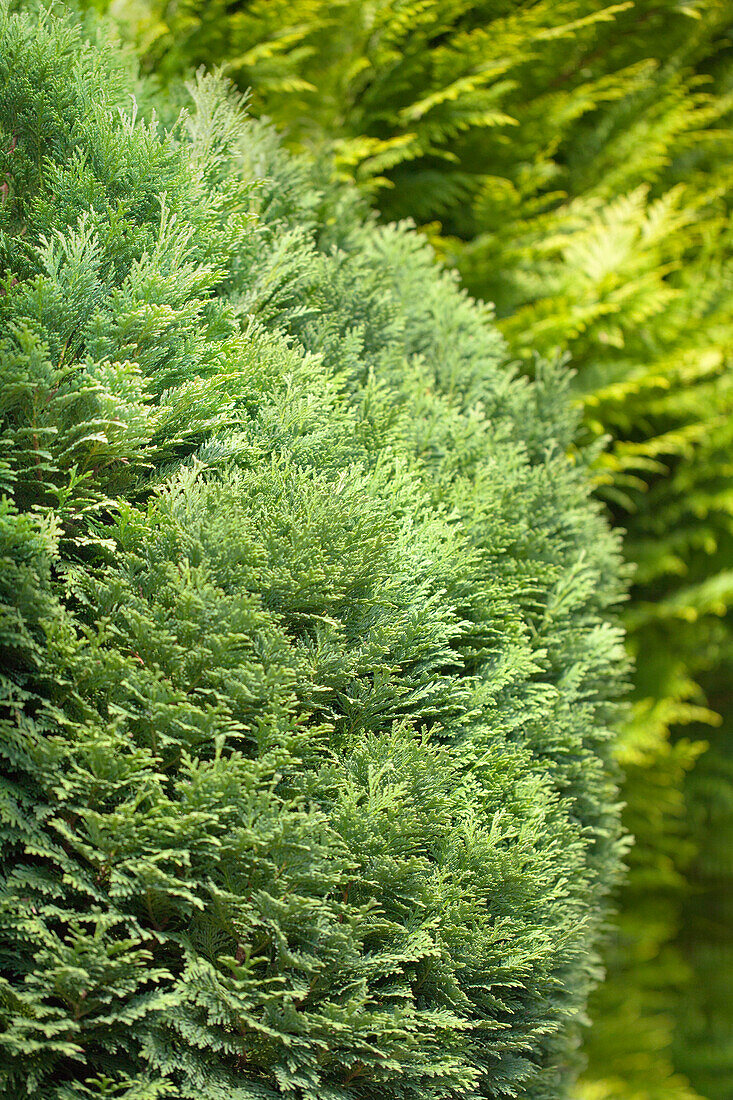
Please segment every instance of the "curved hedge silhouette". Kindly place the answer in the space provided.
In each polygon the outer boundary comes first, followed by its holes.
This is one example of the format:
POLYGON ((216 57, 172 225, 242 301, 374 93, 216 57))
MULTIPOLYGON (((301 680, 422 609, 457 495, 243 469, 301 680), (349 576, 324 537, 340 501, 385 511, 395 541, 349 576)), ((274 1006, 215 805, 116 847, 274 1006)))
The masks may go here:
POLYGON ((199 77, 186 112, 168 127, 134 104, 135 83, 108 45, 88 45, 72 20, 1 14, 0 140, 8 168, 0 214, 2 355, 2 708, 0 1092, 18 1097, 395 1098, 562 1096, 571 1077, 578 1022, 598 968, 593 947, 622 848, 609 741, 624 652, 610 609, 620 596, 618 546, 591 497, 586 455, 575 449, 562 374, 548 367, 530 384, 510 370, 487 310, 468 299, 409 226, 375 227, 350 192, 321 187, 308 166, 283 154, 271 129, 248 120, 220 80, 199 77))

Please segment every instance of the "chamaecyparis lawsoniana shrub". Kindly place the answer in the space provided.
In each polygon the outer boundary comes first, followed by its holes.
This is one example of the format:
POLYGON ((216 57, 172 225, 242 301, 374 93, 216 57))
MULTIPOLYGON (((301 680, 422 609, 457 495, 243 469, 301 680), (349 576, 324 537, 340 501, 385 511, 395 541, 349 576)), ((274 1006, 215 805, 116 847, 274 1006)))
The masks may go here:
POLYGON ((733 239, 730 204, 733 174, 733 8, 727 0, 520 0, 182 0, 89 0, 112 11, 132 33, 147 65, 166 83, 191 65, 224 63, 242 88, 251 86, 253 110, 271 115, 295 145, 329 151, 339 174, 352 176, 375 200, 385 219, 413 215, 456 262, 470 291, 494 303, 508 344, 532 371, 532 356, 559 346, 570 352, 588 430, 613 439, 599 463, 599 493, 611 503, 626 534, 624 552, 637 565, 626 623, 636 663, 634 712, 617 747, 625 772, 626 823, 636 840, 607 982, 594 1004, 588 1100, 690 1100, 693 1090, 672 1071, 682 1067, 709 1100, 728 1100, 733 1090, 733 1015, 705 963, 690 986, 672 943, 681 923, 689 961, 731 952, 725 897, 731 892, 733 716, 729 687, 733 662, 733 485, 730 457, 733 422, 733 239), (691 853, 689 821, 699 853, 690 877, 693 898, 680 915, 691 853), (680 1000, 683 1032, 696 1019, 688 1042, 673 1028, 674 999, 680 1000), (704 744, 708 738, 713 748, 684 783, 704 744), (711 925, 711 902, 721 913, 711 925))
POLYGON ((168 128, 134 106, 134 85, 114 51, 86 43, 74 19, 10 14, 0 8, 0 139, 6 183, 0 207, 2 462, 2 740, 0 944, 0 1094, 62 1100, 81 1097, 332 1100, 563 1097, 572 1079, 579 1020, 598 968, 593 946, 622 850, 610 742, 624 655, 611 607, 620 596, 618 546, 590 495, 589 456, 576 450, 562 374, 544 367, 533 384, 511 372, 489 314, 436 268, 428 246, 406 226, 375 228, 350 194, 319 188, 310 169, 282 153, 270 129, 248 121, 217 79, 199 78, 187 113, 168 128))

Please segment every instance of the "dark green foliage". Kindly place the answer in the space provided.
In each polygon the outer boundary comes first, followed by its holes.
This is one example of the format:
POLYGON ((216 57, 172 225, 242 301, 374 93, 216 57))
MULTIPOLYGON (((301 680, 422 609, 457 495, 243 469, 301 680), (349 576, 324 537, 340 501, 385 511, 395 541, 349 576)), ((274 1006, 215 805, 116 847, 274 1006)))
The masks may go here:
POLYGON ((470 301, 409 227, 374 228, 348 193, 319 189, 307 168, 283 155, 271 131, 246 120, 218 81, 203 77, 191 90, 190 111, 168 129, 136 109, 123 59, 113 68, 64 18, 13 16, 0 13, 0 148, 6 150, 8 186, 0 208, 2 413, 2 892, 0 896, 0 1094, 20 1098, 335 1098, 563 1097, 573 1077, 578 1024, 598 967, 593 948, 622 849, 609 742, 624 652, 608 608, 619 598, 617 546, 589 495, 588 454, 576 451, 563 374, 545 367, 532 385, 511 373, 487 310, 470 301))

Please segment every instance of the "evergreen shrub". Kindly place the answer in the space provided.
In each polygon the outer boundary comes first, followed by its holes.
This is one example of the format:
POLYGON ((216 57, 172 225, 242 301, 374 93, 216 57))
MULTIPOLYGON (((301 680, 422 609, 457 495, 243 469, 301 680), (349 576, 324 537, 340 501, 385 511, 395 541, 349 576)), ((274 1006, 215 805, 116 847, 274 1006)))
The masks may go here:
POLYGON ((387 218, 415 216, 439 249, 457 263, 470 292, 494 303, 508 345, 531 374, 534 354, 561 347, 571 355, 587 431, 613 440, 597 464, 598 491, 626 532, 624 554, 636 567, 626 623, 635 665, 633 715, 619 740, 618 754, 625 771, 626 826, 636 839, 615 945, 607 959, 610 976, 593 1008, 589 1097, 597 1100, 691 1100, 691 1088, 672 1073, 675 1061, 711 1100, 733 1096, 733 1014, 707 963, 733 951, 725 898, 732 890, 733 632, 733 471, 730 460, 733 428, 733 240, 730 197, 733 192, 733 8, 728 0, 520 0, 161 0, 94 0, 117 15, 137 42, 145 64, 166 84, 192 64, 225 64, 241 88, 252 87, 254 111, 270 114, 295 146, 329 152, 338 174, 354 178, 387 218), (672 943, 681 924, 685 955, 698 973, 691 986, 672 943), (689 1039, 674 1035, 675 998, 682 1032, 692 1027, 689 1039), (692 772, 705 738, 713 748, 692 772), (699 1049, 707 1025, 709 1050, 699 1049), (688 873, 693 846, 700 852, 688 873))
POLYGON ((589 453, 576 449, 563 372, 540 365, 534 383, 512 371, 488 310, 470 300, 409 225, 375 227, 350 191, 320 185, 315 170, 283 153, 271 128, 249 120, 219 78, 199 76, 182 116, 163 124, 145 105, 149 97, 108 41, 88 43, 74 17, 12 13, 0 7, 1 312, 1 696, 0 1095, 61 1100, 84 1097, 331 1100, 563 1097, 571 1083, 585 997, 599 973, 594 947, 622 850, 610 738, 625 658, 612 607, 620 597, 618 545, 590 494, 589 453))

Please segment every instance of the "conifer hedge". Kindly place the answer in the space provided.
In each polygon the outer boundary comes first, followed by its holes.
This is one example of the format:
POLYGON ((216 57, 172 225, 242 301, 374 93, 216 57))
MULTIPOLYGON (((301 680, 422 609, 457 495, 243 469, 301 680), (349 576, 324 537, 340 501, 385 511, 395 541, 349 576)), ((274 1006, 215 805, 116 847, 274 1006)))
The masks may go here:
POLYGON ((589 453, 576 449, 563 372, 543 366, 532 384, 511 370, 488 310, 470 300, 408 225, 376 228, 349 191, 318 184, 317 171, 283 153, 271 128, 251 121, 219 78, 199 76, 179 119, 161 123, 110 42, 89 44, 76 17, 12 13, 0 6, 0 137, 4 176, 0 206, 1 518, 0 1095, 49 1099, 176 1097, 329 1100, 563 1097, 572 1079, 585 997, 599 973, 593 947, 622 851, 610 741, 624 654, 612 607, 620 597, 618 545, 590 494, 589 453))
POLYGON ((728 0, 538 0, 375 0, 113 0, 107 5, 131 28, 146 64, 165 83, 192 63, 225 63, 242 88, 252 86, 254 110, 272 115, 294 145, 329 153, 339 175, 354 178, 387 218, 412 215, 442 252, 457 264, 470 291, 496 304, 500 328, 530 374, 533 354, 564 348, 578 373, 574 389, 592 436, 611 435, 611 445, 597 466, 598 490, 627 532, 624 554, 637 568, 626 624, 636 664, 634 713, 617 748, 626 773, 627 826, 636 837, 609 982, 594 1009, 589 1096, 596 1100, 690 1100, 691 1088, 673 1074, 673 1062, 692 1073, 707 1097, 729 1100, 733 1079, 733 1015, 704 964, 691 988, 673 942, 681 923, 688 962, 733 951, 724 899, 733 884, 733 785, 733 711, 729 687, 733 666, 733 476, 730 459, 733 412, 733 241, 730 200, 733 175, 733 10, 728 0), (673 1000, 681 997, 682 1032, 691 996, 702 999, 689 1042, 672 1036, 673 1000), (704 747, 703 737, 714 746, 697 773, 685 779, 704 747), (699 1053, 707 1025, 711 1050, 699 1053), (694 846, 700 854, 686 884, 694 846))

